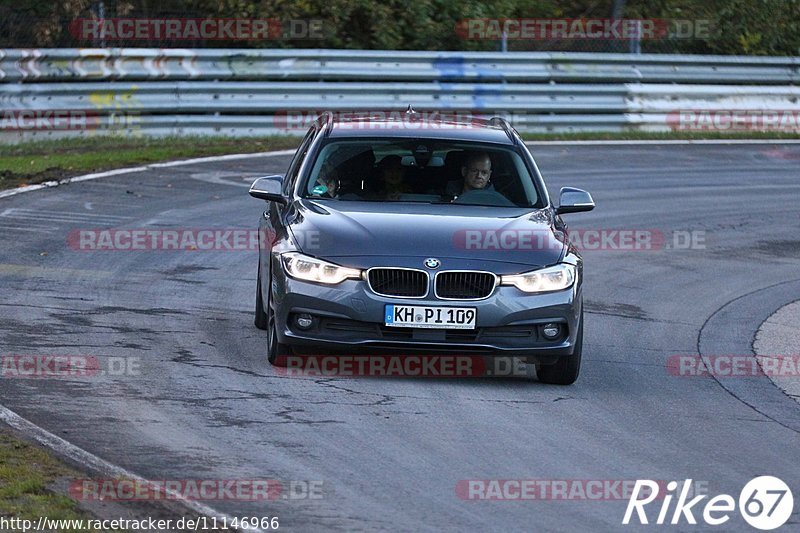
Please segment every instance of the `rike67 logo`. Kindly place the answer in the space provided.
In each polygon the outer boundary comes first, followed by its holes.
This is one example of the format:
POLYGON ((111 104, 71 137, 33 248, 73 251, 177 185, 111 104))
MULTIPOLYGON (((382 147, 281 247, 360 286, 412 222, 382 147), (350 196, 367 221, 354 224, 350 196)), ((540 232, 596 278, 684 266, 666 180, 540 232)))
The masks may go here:
MULTIPOLYGON (((660 493, 661 485, 654 480, 637 480, 630 498, 622 522, 625 526, 630 524, 634 514, 640 524, 649 524, 653 517, 646 514, 645 507, 656 500, 660 501, 661 505, 654 523, 659 525, 668 524, 676 525, 684 522, 693 525, 698 523, 695 513, 699 514, 706 525, 717 526, 725 524, 737 509, 737 502, 732 495, 722 494, 712 497, 701 506, 701 502, 709 495, 697 495, 689 499, 692 480, 687 479, 680 488, 677 481, 668 482, 665 493, 660 493), (677 495, 677 500, 673 509, 671 504, 677 495)), ((794 509, 794 500, 790 487, 779 478, 771 476, 760 476, 749 481, 740 492, 738 499, 738 510, 744 520, 751 526, 760 530, 773 530, 785 524, 789 519, 794 509)))

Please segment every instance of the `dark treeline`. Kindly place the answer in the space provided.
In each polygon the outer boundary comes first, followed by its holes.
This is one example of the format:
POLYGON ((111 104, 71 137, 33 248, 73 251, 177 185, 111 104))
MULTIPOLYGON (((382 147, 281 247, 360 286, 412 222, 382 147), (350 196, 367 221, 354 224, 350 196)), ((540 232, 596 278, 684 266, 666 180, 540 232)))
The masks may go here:
MULTIPOLYGON (((640 52, 770 55, 798 55, 800 51, 800 0, 399 0, 73 0, 3 0, 0 4, 0 47, 92 47, 96 46, 258 48, 268 47, 423 50, 498 50, 501 46, 494 19, 610 19, 614 13, 618 18, 656 20, 661 32, 657 38, 641 40, 640 52), (86 31, 85 21, 102 18, 107 20, 138 19, 153 21, 168 19, 271 19, 269 37, 207 39, 189 32, 177 39, 145 32, 145 36, 135 39, 113 34, 118 26, 111 25, 104 38, 86 31), (468 20, 487 19, 473 23, 480 38, 466 38, 468 20)), ((628 40, 611 38, 569 39, 548 35, 534 39, 511 36, 507 43, 507 50, 563 50, 567 51, 628 52, 633 45, 628 40)))

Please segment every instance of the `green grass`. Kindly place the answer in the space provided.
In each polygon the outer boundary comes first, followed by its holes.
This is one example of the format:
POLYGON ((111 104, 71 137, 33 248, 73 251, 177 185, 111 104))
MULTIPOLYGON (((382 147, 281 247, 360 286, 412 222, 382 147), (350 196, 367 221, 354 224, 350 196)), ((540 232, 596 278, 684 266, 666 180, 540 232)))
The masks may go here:
POLYGON ((74 500, 48 488, 60 479, 75 479, 86 477, 65 466, 44 450, 36 446, 17 439, 5 430, 0 430, 0 515, 9 519, 13 517, 30 520, 36 523, 41 516, 53 519, 89 519, 94 517, 78 508, 74 500))
POLYGON ((102 137, 28 142, 15 145, 0 145, 0 189, 4 189, 60 179, 91 172, 177 159, 236 153, 251 153, 292 148, 298 145, 300 137, 275 137, 235 139, 228 137, 182 137, 154 139, 141 138, 102 137))

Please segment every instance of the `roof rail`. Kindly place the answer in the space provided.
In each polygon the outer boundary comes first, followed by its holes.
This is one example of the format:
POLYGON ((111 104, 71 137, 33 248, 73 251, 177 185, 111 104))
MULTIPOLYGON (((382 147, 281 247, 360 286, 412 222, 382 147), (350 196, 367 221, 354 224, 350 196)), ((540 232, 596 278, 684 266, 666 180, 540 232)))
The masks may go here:
POLYGON ((513 128, 506 118, 495 116, 490 118, 488 122, 489 125, 498 126, 502 127, 506 134, 514 145, 518 144, 518 140, 516 136, 513 128))
POLYGON ((324 127, 325 129, 324 136, 328 137, 331 132, 333 127, 334 115, 332 111, 324 111, 317 120, 324 121, 324 127))

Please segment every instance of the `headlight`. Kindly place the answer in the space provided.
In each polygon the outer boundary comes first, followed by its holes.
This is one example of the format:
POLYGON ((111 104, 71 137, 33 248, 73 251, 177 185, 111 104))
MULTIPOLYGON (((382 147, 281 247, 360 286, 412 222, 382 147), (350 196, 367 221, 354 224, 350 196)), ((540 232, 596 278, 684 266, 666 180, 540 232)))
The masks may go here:
POLYGON ((302 280, 327 284, 337 284, 347 279, 357 279, 361 278, 361 270, 340 266, 296 252, 290 252, 282 255, 281 258, 286 272, 290 277, 302 280))
POLYGON ((524 292, 531 293, 536 293, 556 291, 565 289, 571 287, 576 278, 576 270, 574 265, 562 263, 554 266, 521 274, 501 276, 501 285, 513 285, 524 292))

